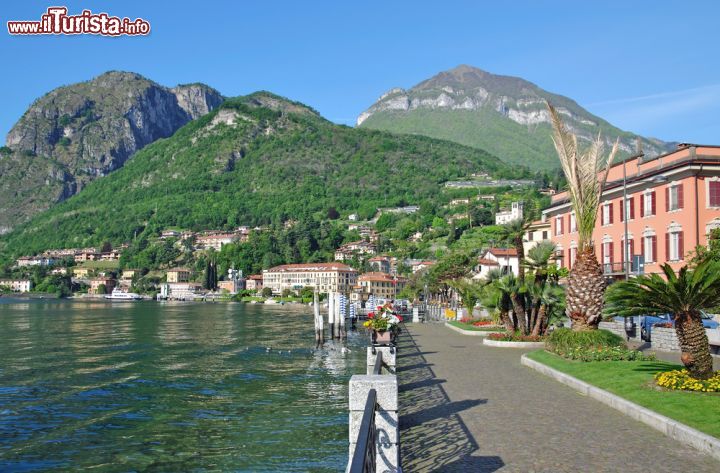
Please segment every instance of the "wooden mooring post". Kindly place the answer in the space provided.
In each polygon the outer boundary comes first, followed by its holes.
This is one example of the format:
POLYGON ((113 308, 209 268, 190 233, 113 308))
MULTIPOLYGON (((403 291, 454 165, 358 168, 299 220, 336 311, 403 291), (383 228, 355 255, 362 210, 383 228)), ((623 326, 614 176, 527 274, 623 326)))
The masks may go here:
POLYGON ((317 292, 315 292, 313 300, 314 302, 314 318, 315 334, 316 348, 319 348, 324 345, 324 323, 323 318, 320 312, 319 301, 319 297, 317 292))

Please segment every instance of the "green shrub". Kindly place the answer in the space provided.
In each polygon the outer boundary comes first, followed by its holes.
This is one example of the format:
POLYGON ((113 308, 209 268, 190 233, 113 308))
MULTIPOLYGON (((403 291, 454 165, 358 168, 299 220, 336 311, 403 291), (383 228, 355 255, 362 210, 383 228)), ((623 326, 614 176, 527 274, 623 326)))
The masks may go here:
POLYGON ((560 328, 555 330, 548 336, 546 341, 548 350, 552 351, 559 354, 569 352, 575 349, 582 348, 587 349, 591 348, 614 347, 625 347, 625 343, 621 337, 607 330, 575 331, 568 328, 560 328))
POLYGON ((646 355, 639 351, 635 350, 630 350, 622 346, 615 346, 611 347, 578 347, 572 348, 566 351, 555 352, 567 359, 583 361, 583 362, 600 361, 655 361, 656 357, 653 353, 646 355))

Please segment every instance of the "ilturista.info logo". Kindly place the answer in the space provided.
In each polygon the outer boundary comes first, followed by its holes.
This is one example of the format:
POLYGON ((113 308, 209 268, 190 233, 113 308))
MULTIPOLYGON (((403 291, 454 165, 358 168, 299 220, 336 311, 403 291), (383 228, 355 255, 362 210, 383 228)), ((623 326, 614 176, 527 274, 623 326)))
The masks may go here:
POLYGON ((135 36, 149 35, 151 28, 149 22, 141 18, 132 20, 126 17, 122 18, 115 16, 111 16, 106 13, 94 13, 89 10, 84 10, 78 15, 68 15, 68 7, 60 6, 48 8, 38 21, 7 21, 8 33, 12 35, 71 35, 86 34, 108 36, 135 36))

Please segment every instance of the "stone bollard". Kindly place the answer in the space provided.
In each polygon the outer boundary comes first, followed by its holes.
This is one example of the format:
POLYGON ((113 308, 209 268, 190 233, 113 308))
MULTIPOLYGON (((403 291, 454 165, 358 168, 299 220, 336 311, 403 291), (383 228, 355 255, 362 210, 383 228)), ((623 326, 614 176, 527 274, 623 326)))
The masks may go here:
POLYGON ((418 323, 420 322, 419 313, 419 307, 413 307, 412 312, 412 322, 414 323, 418 323))
POLYGON ((365 406, 370 389, 375 389, 377 393, 377 408, 375 416, 376 438, 376 467, 375 471, 396 473, 401 471, 399 465, 398 387, 397 377, 393 375, 352 375, 349 385, 349 437, 350 441, 349 452, 349 465, 355 451, 359 431, 365 406))
POLYGON ((371 347, 367 347, 367 375, 371 375, 375 364, 377 353, 382 353, 382 359, 387 368, 381 369, 381 374, 395 374, 397 347, 390 347, 380 346, 375 348, 376 354, 372 354, 373 348, 371 347))

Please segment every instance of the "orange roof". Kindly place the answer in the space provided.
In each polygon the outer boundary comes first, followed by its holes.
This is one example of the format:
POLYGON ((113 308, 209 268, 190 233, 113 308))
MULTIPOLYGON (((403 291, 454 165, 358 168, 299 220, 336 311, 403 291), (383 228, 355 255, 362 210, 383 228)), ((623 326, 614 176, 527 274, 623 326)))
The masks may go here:
POLYGON ((280 265, 269 269, 268 272, 289 272, 302 271, 306 272, 319 271, 357 271, 345 264, 337 262, 332 262, 330 263, 308 263, 292 264, 280 265))
POLYGON ((191 270, 187 268, 179 267, 175 267, 177 268, 172 268, 167 270, 167 272, 190 272, 191 270))
POLYGON ((480 258, 479 257, 478 262, 480 265, 489 266, 499 266, 499 264, 495 261, 484 258, 480 258))
POLYGON ((255 274, 257 275, 251 275, 246 279, 257 280, 262 280, 263 278, 264 277, 260 274, 255 274))
POLYGON ((491 253, 496 256, 518 257, 517 249, 513 248, 491 248, 486 251, 486 253, 491 253))
POLYGON ((360 275, 359 280, 362 281, 384 281, 391 282, 395 279, 390 275, 386 273, 378 272, 368 272, 360 275))
POLYGON ((385 261, 391 259, 387 256, 376 256, 369 259, 370 262, 379 261, 385 261))

